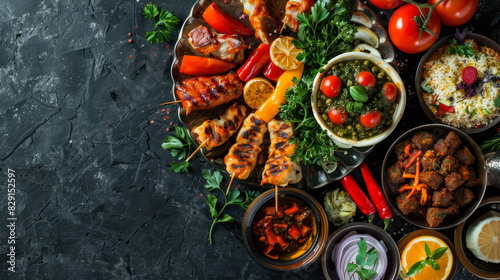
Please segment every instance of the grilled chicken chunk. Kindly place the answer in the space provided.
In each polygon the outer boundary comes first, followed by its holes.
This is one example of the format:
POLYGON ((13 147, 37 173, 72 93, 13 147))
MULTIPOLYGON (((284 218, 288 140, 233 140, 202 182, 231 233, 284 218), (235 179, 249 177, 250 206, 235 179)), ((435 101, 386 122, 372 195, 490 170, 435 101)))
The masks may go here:
POLYGON ((261 148, 257 145, 253 144, 235 143, 231 148, 228 154, 225 156, 224 161, 227 170, 229 174, 233 175, 237 178, 242 180, 246 179, 254 168, 257 160, 258 155, 261 151, 261 148))
POLYGON ((244 11, 249 17, 250 22, 255 30, 255 37, 261 40, 264 44, 270 45, 279 35, 279 28, 277 23, 269 14, 266 4, 267 4, 267 0, 240 0, 244 7, 244 11))
POLYGON ((240 97, 243 93, 243 83, 236 74, 232 73, 227 73, 229 74, 206 77, 202 76, 192 78, 184 81, 180 84, 176 86, 176 90, 177 96, 181 99, 183 107, 186 109, 186 115, 189 115, 193 111, 203 109, 210 109, 222 104, 227 103, 240 97))
POLYGON ((262 145, 263 137, 267 130, 266 123, 258 116, 254 113, 251 113, 245 120, 242 127, 239 132, 237 136, 237 143, 245 143, 249 144, 262 145))
POLYGON ((226 142, 228 138, 232 136, 238 129, 242 123, 246 115, 246 107, 235 103, 233 105, 228 107, 223 115, 218 119, 208 120, 201 124, 200 126, 193 128, 192 133, 195 138, 200 144, 206 142, 205 147, 209 150, 226 142))
POLYGON ((289 0, 286 5, 285 16, 283 19, 284 24, 285 24, 294 32, 298 32, 299 24, 297 19, 297 15, 305 12, 309 12, 314 5, 317 0, 289 0))
POLYGON ((288 156, 281 155, 279 156, 274 156, 270 157, 266 163, 263 173, 263 178, 261 182, 261 185, 268 183, 275 186, 286 186, 290 184, 298 183, 302 178, 302 175, 300 166, 291 160, 288 156))
POLYGON ((269 131, 271 139, 271 143, 269 147, 269 157, 276 155, 281 155, 290 156, 294 154, 296 145, 288 143, 289 138, 293 135, 293 129, 292 125, 288 122, 272 119, 268 124, 269 131))
POLYGON ((232 35, 220 34, 202 25, 201 25, 190 31, 188 41, 195 50, 207 56, 212 55, 226 61, 233 61, 240 64, 244 62, 244 51, 247 47, 243 39, 237 35, 232 35))

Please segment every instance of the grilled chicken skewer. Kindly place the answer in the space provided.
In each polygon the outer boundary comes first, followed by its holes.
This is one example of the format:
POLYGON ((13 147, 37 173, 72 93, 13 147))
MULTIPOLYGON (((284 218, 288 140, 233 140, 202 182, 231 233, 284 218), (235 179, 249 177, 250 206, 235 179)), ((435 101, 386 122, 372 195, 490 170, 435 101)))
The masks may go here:
POLYGON ((227 73, 229 74, 206 77, 201 76, 192 78, 184 81, 180 84, 176 86, 176 94, 182 102, 183 107, 186 109, 186 115, 189 115, 192 111, 204 109, 210 109, 222 104, 227 103, 240 97, 243 93, 243 83, 236 74, 232 73, 227 73))
POLYGON ((241 125, 246 115, 246 107, 235 103, 233 105, 228 107, 223 115, 220 116, 220 119, 207 120, 200 125, 192 129, 192 133, 197 142, 204 145, 207 149, 211 150, 213 148, 223 144, 236 132, 241 125))
POLYGON ((204 55, 209 56, 210 54, 225 61, 233 61, 240 64, 244 62, 244 51, 247 47, 243 39, 237 35, 232 35, 220 34, 202 25, 201 25, 190 31, 188 41, 193 48, 204 55))
POLYGON ((314 5, 317 0, 289 0, 286 5, 285 13, 285 17, 283 19, 284 24, 288 26, 293 32, 298 32, 299 24, 297 19, 297 15, 305 12, 309 12, 314 5))
POLYGON ((268 0, 240 0, 244 7, 244 11, 249 17, 250 22, 256 31, 255 32, 255 37, 261 40, 264 44, 270 45, 279 35, 279 30, 278 25, 274 19, 270 16, 266 4, 268 0))

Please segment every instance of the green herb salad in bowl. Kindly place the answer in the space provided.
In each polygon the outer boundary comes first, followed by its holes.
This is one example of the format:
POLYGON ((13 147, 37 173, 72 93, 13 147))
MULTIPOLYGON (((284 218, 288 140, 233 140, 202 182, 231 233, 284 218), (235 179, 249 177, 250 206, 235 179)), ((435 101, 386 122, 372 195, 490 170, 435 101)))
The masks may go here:
POLYGON ((343 148, 371 146, 378 143, 387 137, 395 128, 403 115, 406 102, 406 94, 403 82, 395 69, 379 57, 364 53, 356 52, 348 52, 335 57, 325 66, 325 71, 317 75, 314 81, 312 105, 314 115, 318 123, 328 134, 336 144, 343 148))

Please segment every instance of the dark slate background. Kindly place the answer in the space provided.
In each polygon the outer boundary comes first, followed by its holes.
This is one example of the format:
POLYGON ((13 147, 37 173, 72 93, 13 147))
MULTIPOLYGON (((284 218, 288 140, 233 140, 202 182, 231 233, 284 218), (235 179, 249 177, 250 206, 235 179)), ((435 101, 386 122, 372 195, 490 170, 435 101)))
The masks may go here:
MULTIPOLYGON (((217 225, 213 232, 214 245, 208 245, 208 231, 211 223, 205 199, 207 193, 200 172, 212 166, 198 158, 192 162, 189 174, 174 174, 167 168, 172 159, 160 146, 177 120, 176 106, 162 107, 157 104, 172 100, 170 70, 174 41, 151 46, 143 37, 146 31, 152 29, 152 23, 141 16, 141 10, 148 1, 136 0, 91 0, 87 1, 39 0, 3 0, 0 10, 0 215, 5 222, 7 217, 7 169, 16 170, 16 273, 7 272, 7 239, 9 233, 2 222, 0 233, 0 279, 323 279, 320 262, 299 273, 275 273, 262 268, 249 257, 241 241, 239 227, 244 211, 235 207, 227 210, 238 220, 234 226, 217 225)), ((367 160, 378 174, 384 152, 395 138, 407 129, 427 122, 413 93, 413 79, 420 55, 404 55, 398 52, 401 72, 409 91, 408 105, 402 123, 391 137, 379 145, 367 160)), ((500 42, 499 18, 500 10, 498 2, 482 0, 471 24, 476 27, 476 32, 491 37, 500 42)), ((160 8, 171 11, 184 21, 195 0, 175 1, 156 1, 160 8)), ((415 229, 397 218, 389 230, 397 241, 405 234, 415 229)), ((475 279, 461 265, 455 279, 475 279)), ((493 135, 496 129, 472 136, 479 143, 493 135)), ((386 24, 391 11, 379 13, 382 22, 386 24)), ((443 37, 454 32, 452 28, 443 28, 443 37)), ((319 198, 325 189, 311 192, 319 198)), ((443 232, 452 237, 453 229, 443 232)))

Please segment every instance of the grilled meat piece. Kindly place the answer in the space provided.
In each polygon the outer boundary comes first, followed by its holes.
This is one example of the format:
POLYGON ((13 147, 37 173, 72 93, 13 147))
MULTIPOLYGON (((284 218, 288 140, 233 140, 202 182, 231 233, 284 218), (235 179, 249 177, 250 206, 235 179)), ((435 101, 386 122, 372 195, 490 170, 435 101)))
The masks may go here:
POLYGON ((404 182, 405 180, 406 179, 402 177, 403 173, 403 164, 401 161, 397 161, 394 165, 390 166, 387 170, 387 174, 389 178, 389 182, 394 185, 398 185, 404 182))
MULTIPOLYGON (((405 168, 405 172, 411 174, 415 174, 416 172, 417 161, 415 161, 407 168, 405 168)), ((406 166, 410 161, 411 157, 410 157, 403 162, 403 166, 406 166)), ((412 154, 413 157, 413 154, 418 152, 418 150, 415 150, 412 154)))
POLYGON ((427 150, 421 160, 422 166, 424 169, 429 170, 438 170, 439 168, 440 158, 436 153, 436 151, 432 150, 427 150))
POLYGON ((251 113, 245 120, 242 127, 239 132, 237 136, 236 142, 241 143, 246 143, 250 144, 261 145, 263 140, 264 134, 266 133, 267 129, 266 123, 257 115, 255 113, 251 113))
POLYGON ((470 179, 466 180, 464 175, 460 170, 460 168, 459 167, 459 172, 463 177, 465 181, 463 185, 465 187, 474 187, 481 184, 481 180, 477 178, 476 170, 475 172, 474 168, 468 168, 469 174, 469 178, 470 179))
POLYGON ((465 181, 460 174, 461 173, 455 172, 453 172, 447 176, 444 181, 445 181, 445 186, 448 190, 453 191, 455 190, 462 185, 465 181))
POLYGON ((233 105, 228 107, 223 115, 219 119, 207 120, 199 126, 193 128, 192 132, 194 137, 200 144, 206 142, 205 147, 209 150, 226 142, 228 138, 232 136, 237 131, 246 115, 246 107, 234 103, 233 105))
POLYGON ((302 174, 300 166, 294 162, 287 156, 280 155, 278 156, 273 156, 267 160, 262 176, 263 178, 261 182, 261 185, 268 183, 275 186, 286 186, 290 184, 298 183, 302 178, 302 174))
POLYGON ((204 109, 210 109, 222 104, 227 103, 240 97, 243 93, 243 84, 237 75, 233 73, 227 73, 229 74, 207 77, 201 76, 192 78, 184 81, 180 84, 176 86, 176 91, 177 95, 182 102, 183 107, 186 109, 186 115, 189 115, 192 111, 204 109))
POLYGON ((450 131, 446 137, 445 139, 445 143, 448 148, 450 152, 450 154, 454 154, 455 152, 461 144, 461 140, 459 136, 453 131, 450 131))
POLYGON ((412 136, 411 140, 420 151, 421 149, 424 153, 425 152, 433 147, 433 143, 434 143, 432 134, 426 131, 418 131, 412 136))
POLYGON ((414 211, 415 209, 419 208, 420 205, 415 196, 411 196, 408 200, 407 197, 409 193, 410 192, 405 192, 401 194, 396 198, 396 201, 399 209, 403 214, 407 215, 414 211))
POLYGON ((262 149, 257 145, 251 144, 235 143, 231 148, 228 154, 225 156, 224 161, 228 173, 232 175, 235 174, 235 177, 242 180, 246 179, 254 168, 257 160, 258 155, 262 149))
POLYGON ((458 173, 460 173, 460 174, 465 181, 467 181, 471 179, 471 173, 468 167, 464 165, 461 165, 458 169, 458 173))
POLYGON ((404 140, 396 145, 394 150, 398 161, 404 161, 408 156, 404 151, 404 150, 409 143, 410 145, 410 153, 415 149, 415 145, 410 141, 408 140, 404 140))
POLYGON ((269 132, 271 140, 271 143, 269 147, 269 157, 276 155, 283 155, 290 156, 294 154, 296 146, 295 144, 291 144, 288 142, 289 138, 293 135, 293 128, 291 123, 279 120, 273 119, 268 124, 269 132))
POLYGON ((255 30, 255 37, 261 40, 264 44, 270 45, 279 35, 279 28, 277 23, 269 14, 267 6, 267 0, 239 0, 243 4, 245 15, 246 13, 249 17, 250 22, 255 30))
POLYGON ((427 209, 426 216, 426 220, 430 227, 436 227, 443 222, 447 215, 447 209, 440 208, 436 207, 430 207, 427 209))
POLYGON ((457 159, 451 156, 446 156, 443 160, 441 164, 441 168, 440 168, 439 172, 442 176, 446 176, 449 174, 458 170, 458 165, 459 163, 457 159))
POLYGON ((460 188, 459 188, 454 192, 453 197, 456 202, 459 206, 464 206, 471 202, 474 198, 474 194, 473 193, 470 189, 462 187, 460 188))
POLYGON ((459 207, 457 203, 453 201, 448 208, 445 209, 447 214, 447 216, 446 217, 451 219, 454 218, 458 217, 460 213, 459 207))
POLYGON ((437 207, 443 208, 448 206, 453 198, 453 194, 446 188, 442 188, 438 190, 433 192, 432 199, 433 203, 432 206, 437 207))
POLYGON ((283 19, 284 24, 286 24, 293 32, 297 32, 299 27, 299 23, 297 19, 297 15, 305 12, 309 13, 312 7, 315 4, 316 0, 289 0, 286 5, 285 16, 283 19))
POLYGON ((226 61, 233 61, 240 64, 244 62, 244 51, 247 47, 243 39, 237 35, 232 35, 220 34, 202 25, 201 25, 190 31, 188 41, 195 50, 207 56, 212 55, 226 61))
POLYGON ((420 174, 420 181, 425 184, 431 188, 435 190, 439 188, 443 182, 443 178, 435 171, 425 171, 420 174))
POLYGON ((439 139, 434 146, 434 150, 442 156, 448 155, 450 151, 449 150, 449 149, 445 143, 445 140, 443 139, 439 139))
POLYGON ((471 165, 475 160, 475 158, 467 147, 464 146, 464 148, 457 151, 454 155, 457 159, 458 159, 463 163, 467 165, 471 165))

